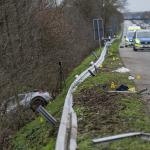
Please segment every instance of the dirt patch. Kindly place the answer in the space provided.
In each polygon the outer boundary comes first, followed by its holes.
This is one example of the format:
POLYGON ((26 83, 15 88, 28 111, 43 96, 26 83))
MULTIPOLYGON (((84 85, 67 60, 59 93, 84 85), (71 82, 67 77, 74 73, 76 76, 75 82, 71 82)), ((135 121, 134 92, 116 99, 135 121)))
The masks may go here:
MULTIPOLYGON (((143 99, 147 107, 149 115, 150 115, 150 94, 148 93, 149 94, 144 94, 142 95, 142 99, 143 99)), ((149 92, 149 91, 148 90, 148 92, 149 92)))
POLYGON ((99 131, 113 132, 116 128, 120 128, 120 126, 123 126, 121 122, 121 118, 119 116, 119 111, 126 108, 118 102, 120 98, 120 96, 119 94, 111 93, 112 94, 105 93, 101 91, 96 87, 91 88, 93 89, 85 89, 81 90, 79 94, 75 96, 75 105, 76 111, 78 115, 78 123, 79 127, 78 130, 80 133, 84 133, 90 131, 94 132, 98 130, 99 131))

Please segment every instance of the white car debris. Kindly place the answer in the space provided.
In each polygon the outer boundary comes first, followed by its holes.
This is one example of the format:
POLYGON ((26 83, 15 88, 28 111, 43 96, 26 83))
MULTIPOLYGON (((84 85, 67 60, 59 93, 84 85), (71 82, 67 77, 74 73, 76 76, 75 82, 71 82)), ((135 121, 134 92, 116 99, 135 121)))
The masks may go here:
POLYGON ((34 111, 36 111, 37 107, 41 105, 44 106, 46 106, 50 101, 51 99, 52 101, 52 96, 48 93, 50 92, 39 90, 34 90, 36 91, 28 92, 23 94, 19 94, 16 96, 11 97, 2 104, 0 110, 1 108, 1 113, 4 112, 4 113, 8 113, 17 109, 18 106, 23 106, 25 108, 30 108, 34 111))
POLYGON ((129 76, 128 79, 131 80, 135 80, 135 77, 131 76, 129 76))
POLYGON ((127 68, 123 67, 120 68, 116 69, 118 70, 112 71, 114 72, 123 73, 127 73, 131 71, 127 68))

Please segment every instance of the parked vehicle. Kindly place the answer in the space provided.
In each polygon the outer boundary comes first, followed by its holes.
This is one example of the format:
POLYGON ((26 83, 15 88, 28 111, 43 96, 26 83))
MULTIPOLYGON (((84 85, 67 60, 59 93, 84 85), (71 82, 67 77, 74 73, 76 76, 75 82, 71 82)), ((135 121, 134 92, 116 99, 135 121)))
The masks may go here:
POLYGON ((139 30, 141 31, 136 31, 133 39, 134 43, 133 49, 134 51, 141 50, 149 49, 150 51, 150 30, 139 30))
POLYGON ((50 101, 51 99, 52 101, 52 96, 46 91, 35 90, 35 91, 30 92, 22 94, 19 94, 16 96, 11 97, 7 100, 1 105, 1 112, 6 113, 10 113, 8 112, 15 111, 19 105, 20 106, 21 106, 25 108, 30 108, 34 111, 36 111, 36 110, 39 105, 46 106, 50 101))
POLYGON ((125 47, 132 46, 133 44, 133 39, 135 32, 136 31, 128 31, 127 35, 125 37, 125 47))
POLYGON ((128 31, 136 31, 141 30, 141 27, 139 26, 133 25, 128 27, 128 31))

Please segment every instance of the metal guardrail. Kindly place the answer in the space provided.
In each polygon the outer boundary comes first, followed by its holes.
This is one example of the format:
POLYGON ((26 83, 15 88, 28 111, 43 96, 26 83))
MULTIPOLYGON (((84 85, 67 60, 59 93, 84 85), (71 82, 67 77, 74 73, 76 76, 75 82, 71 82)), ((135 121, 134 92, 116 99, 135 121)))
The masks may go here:
POLYGON ((93 143, 96 144, 107 142, 112 142, 113 141, 122 139, 132 137, 142 137, 144 139, 149 141, 150 139, 150 134, 146 133, 138 132, 130 132, 132 133, 127 133, 111 136, 97 139, 93 139, 93 143))
POLYGON ((55 118, 49 113, 48 112, 45 108, 40 105, 37 109, 36 111, 38 112, 45 117, 47 121, 51 124, 55 126, 57 122, 55 118))
POLYGON ((112 42, 106 42, 106 43, 101 54, 101 55, 98 59, 94 64, 79 75, 71 85, 69 89, 66 97, 64 106, 61 120, 57 137, 56 145, 55 150, 76 150, 77 146, 77 141, 76 143, 77 137, 77 118, 76 114, 73 109, 73 93, 76 89, 79 84, 81 83, 92 74, 90 72, 95 72, 95 67, 97 67, 97 68, 102 64, 105 59, 105 57, 107 54, 108 47, 109 47, 114 40, 110 41, 112 42), (90 71, 89 73, 89 69, 90 71))

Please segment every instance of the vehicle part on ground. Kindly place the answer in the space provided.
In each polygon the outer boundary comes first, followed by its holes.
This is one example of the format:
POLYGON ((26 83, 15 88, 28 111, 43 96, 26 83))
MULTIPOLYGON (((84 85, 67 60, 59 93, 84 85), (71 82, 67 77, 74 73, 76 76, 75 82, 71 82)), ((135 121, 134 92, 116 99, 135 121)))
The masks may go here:
POLYGON ((146 89, 143 89, 137 92, 137 94, 141 94, 149 90, 147 89, 149 88, 144 88, 146 89))
POLYGON ((107 93, 114 93, 127 94, 134 94, 138 92, 125 91, 107 91, 107 93))
POLYGON ((131 71, 127 68, 123 67, 120 68, 116 69, 118 70, 112 71, 114 72, 123 73, 127 73, 131 71))
POLYGON ((55 118, 49 113, 48 113, 46 109, 40 105, 36 110, 36 111, 46 118, 47 121, 54 126, 55 126, 57 122, 55 118))
POLYGON ((97 139, 93 139, 93 141, 92 139, 93 143, 97 144, 100 143, 109 142, 122 139, 132 137, 137 137, 135 136, 140 137, 141 137, 146 140, 150 140, 150 133, 135 132, 131 132, 133 133, 118 134, 120 135, 111 136, 97 139))
POLYGON ((134 77, 130 75, 128 78, 130 80, 135 80, 135 77, 134 77))
POLYGON ((121 85, 115 89, 117 90, 115 91, 128 91, 129 87, 125 85, 121 84, 123 85, 121 85))
POLYGON ((36 110, 40 105, 44 107, 48 104, 45 100, 45 99, 39 96, 37 97, 36 97, 33 99, 32 100, 30 104, 31 109, 35 112, 36 110))

